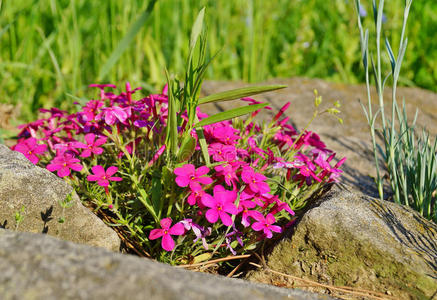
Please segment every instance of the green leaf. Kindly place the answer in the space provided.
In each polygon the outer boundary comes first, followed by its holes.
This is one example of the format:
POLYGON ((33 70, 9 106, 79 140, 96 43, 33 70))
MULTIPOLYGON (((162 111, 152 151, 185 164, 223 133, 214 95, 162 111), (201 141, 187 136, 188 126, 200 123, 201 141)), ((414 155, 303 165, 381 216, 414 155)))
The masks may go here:
POLYGON ((160 172, 155 171, 153 175, 152 180, 152 204, 155 212, 159 217, 162 204, 161 206, 162 198, 162 186, 160 172))
POLYGON ((263 108, 267 106, 269 104, 267 103, 261 103, 263 104, 258 104, 241 107, 216 114, 212 116, 206 118, 199 122, 194 125, 195 128, 203 126, 212 124, 237 117, 250 113, 263 108))
POLYGON ((12 23, 8 24, 6 26, 0 30, 0 39, 1 37, 9 28, 11 24, 12 23))
POLYGON ((212 256, 212 253, 204 253, 194 257, 193 262, 194 263, 198 263, 209 260, 212 256))
POLYGON ((201 32, 203 27, 203 22, 205 11, 205 7, 203 7, 200 11, 193 25, 191 33, 190 42, 190 50, 193 51, 201 32))
POLYGON ((286 88, 286 85, 270 85, 268 86, 255 86, 236 89, 218 93, 199 99, 199 104, 203 104, 213 102, 222 101, 226 101, 238 99, 266 92, 286 88))
POLYGON ((188 160, 193 154, 195 150, 196 145, 196 141, 192 136, 188 135, 183 139, 183 140, 179 149, 178 154, 178 163, 188 160))
MULTIPOLYGON (((211 164, 208 150, 208 146, 206 140, 204 136, 203 129, 201 128, 196 128, 196 132, 198 137, 200 147, 206 164, 208 166, 211 164)), ((197 117, 196 118, 197 120, 197 117)))
POLYGON ((148 5, 146 9, 140 16, 132 25, 129 29, 127 33, 122 39, 119 43, 106 62, 102 67, 99 72, 98 81, 101 81, 104 77, 106 75, 119 59, 123 53, 128 47, 142 27, 148 20, 153 10, 155 4, 158 0, 151 0, 148 5))
POLYGON ((139 188, 138 190, 140 194, 140 197, 138 198, 141 202, 151 214, 154 218, 157 223, 159 223, 160 220, 155 211, 153 206, 150 202, 149 196, 148 196, 146 192, 143 188, 139 188))
POLYGON ((168 72, 165 69, 168 85, 168 118, 166 136, 166 143, 167 151, 172 155, 170 156, 175 156, 177 152, 177 141, 178 137, 177 126, 177 111, 176 102, 177 100, 174 94, 174 88, 173 90, 174 81, 170 79, 168 72))

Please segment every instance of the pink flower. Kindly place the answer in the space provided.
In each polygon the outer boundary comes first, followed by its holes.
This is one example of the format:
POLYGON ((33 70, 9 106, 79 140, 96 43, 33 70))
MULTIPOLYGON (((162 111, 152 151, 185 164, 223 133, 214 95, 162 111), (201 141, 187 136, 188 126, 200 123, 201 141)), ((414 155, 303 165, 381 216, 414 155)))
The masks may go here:
POLYGON ((241 212, 242 214, 242 222, 241 222, 244 227, 248 227, 250 224, 249 217, 251 217, 255 219, 262 217, 262 215, 259 211, 253 210, 248 210, 256 207, 256 203, 252 201, 244 200, 240 200, 238 209, 240 214, 241 212))
POLYGON ((82 112, 79 113, 83 118, 85 122, 93 121, 98 113, 101 106, 105 105, 104 104, 101 100, 91 100, 82 108, 82 112))
POLYGON ((154 229, 150 231, 149 238, 150 240, 154 240, 158 238, 162 237, 161 245, 164 250, 169 251, 173 250, 175 246, 175 243, 171 235, 183 235, 185 231, 183 223, 177 223, 171 227, 172 222, 172 218, 165 218, 160 221, 161 229, 154 229))
POLYGON ((236 150, 235 146, 231 145, 225 145, 221 143, 211 143, 213 144, 209 145, 208 150, 209 154, 212 155, 214 160, 217 161, 231 161, 235 160, 236 156, 236 150))
POLYGON ((177 176, 175 180, 178 186, 183 187, 189 186, 192 191, 197 191, 202 189, 201 184, 207 185, 212 183, 213 180, 211 178, 203 176, 209 172, 209 168, 205 166, 200 167, 196 170, 193 164, 187 164, 182 167, 175 168, 174 172, 177 176))
POLYGON ((250 188, 253 192, 262 194, 270 192, 270 188, 268 184, 264 182, 267 178, 263 175, 260 173, 256 173, 252 168, 247 166, 243 168, 242 172, 241 177, 244 182, 249 185, 250 188))
POLYGON ((104 94, 105 96, 104 89, 106 87, 116 88, 116 86, 112 84, 91 84, 87 87, 96 87, 100 89, 100 95, 101 99, 104 99, 104 94))
POLYGON ((203 205, 210 208, 206 211, 205 216, 207 220, 211 223, 216 223, 219 217, 225 226, 229 226, 233 223, 231 218, 227 213, 235 215, 238 213, 238 208, 233 204, 237 196, 236 191, 229 191, 225 190, 222 186, 217 185, 213 188, 214 197, 208 194, 203 195, 202 200, 203 205))
POLYGON ((215 127, 213 130, 213 135, 216 139, 225 144, 231 145, 236 143, 237 139, 238 140, 242 138, 240 136, 235 134, 239 131, 235 129, 230 126, 223 126, 221 127, 215 127))
POLYGON ((109 181, 120 181, 123 179, 120 177, 115 177, 111 176, 114 175, 118 170, 118 168, 114 166, 111 166, 105 171, 103 166, 99 165, 95 165, 97 166, 92 167, 92 172, 95 174, 88 175, 87 178, 88 181, 97 181, 97 184, 103 187, 105 187, 109 186, 109 181))
POLYGON ((275 204, 270 211, 271 214, 275 214, 283 210, 287 211, 290 215, 295 215, 294 211, 292 210, 288 204, 288 203, 280 201, 279 198, 275 197, 273 200, 275 201, 275 204))
POLYGON ((99 155, 103 153, 103 148, 99 147, 100 146, 106 143, 107 139, 106 137, 97 138, 97 141, 96 139, 96 135, 92 133, 87 133, 84 138, 86 143, 86 144, 79 142, 75 142, 73 145, 74 147, 84 149, 81 154, 80 156, 86 158, 91 156, 92 154, 99 155))
POLYGON ((202 205, 201 200, 202 197, 205 193, 205 191, 201 189, 201 190, 192 191, 189 196, 188 195, 187 201, 189 205, 193 205, 197 203, 199 205, 197 206, 203 207, 203 203, 202 205))
POLYGON ((83 167, 82 165, 78 163, 80 160, 76 158, 72 155, 68 153, 63 153, 60 155, 56 156, 46 168, 51 172, 56 171, 58 176, 61 177, 69 176, 71 172, 70 169, 76 171, 81 171, 83 167))
POLYGON ((193 241, 193 243, 196 243, 200 238, 202 241, 202 243, 205 250, 208 250, 208 245, 206 241, 206 237, 210 235, 211 235, 212 229, 211 227, 206 228, 206 229, 202 226, 199 225, 192 222, 192 219, 185 219, 180 222, 181 223, 182 223, 187 231, 192 230, 196 237, 193 241))
POLYGON ((129 115, 128 113, 129 111, 121 107, 117 106, 112 106, 114 107, 102 108, 103 112, 96 116, 95 120, 101 120, 104 116, 105 123, 109 125, 113 125, 117 120, 121 122, 121 123, 125 122, 129 115))
POLYGON ((263 230, 264 234, 267 238, 271 238, 273 236, 272 231, 279 233, 282 231, 281 227, 276 225, 271 225, 276 221, 273 214, 269 213, 266 217, 262 216, 258 216, 257 220, 258 222, 253 223, 251 227, 252 227, 252 229, 256 231, 260 231, 263 230))
POLYGON ((228 186, 235 186, 235 183, 239 181, 238 180, 235 170, 233 166, 229 164, 225 164, 227 165, 221 165, 217 166, 214 168, 217 173, 218 176, 223 176, 225 181, 228 186))
POLYGON ((14 148, 14 150, 20 152, 30 161, 34 164, 37 164, 39 160, 37 154, 41 154, 45 152, 47 149, 47 145, 43 144, 38 144, 36 138, 31 137, 23 141, 20 141, 14 148))

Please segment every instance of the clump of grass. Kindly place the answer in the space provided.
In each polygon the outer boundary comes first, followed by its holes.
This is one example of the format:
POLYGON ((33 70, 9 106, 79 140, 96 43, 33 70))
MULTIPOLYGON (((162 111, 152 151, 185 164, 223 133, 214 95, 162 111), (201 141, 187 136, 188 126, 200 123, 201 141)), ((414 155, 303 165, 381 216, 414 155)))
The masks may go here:
POLYGON ((383 183, 384 179, 381 175, 381 168, 378 154, 383 158, 388 175, 389 182, 393 193, 392 197, 395 202, 409 206, 420 212, 424 217, 437 221, 436 195, 437 191, 437 165, 436 161, 437 149, 437 138, 432 139, 424 128, 421 135, 416 135, 416 127, 417 111, 414 120, 409 123, 404 101, 401 111, 397 103, 396 92, 401 67, 406 51, 408 40, 405 36, 406 27, 412 0, 405 0, 404 16, 397 57, 395 55, 388 39, 384 40, 391 67, 391 71, 382 80, 381 45, 381 38, 384 1, 380 0, 377 5, 375 0, 373 2, 373 7, 376 32, 376 63, 373 54, 369 50, 369 31, 363 29, 359 12, 361 5, 360 0, 356 0, 356 6, 358 14, 358 24, 360 31, 362 59, 365 71, 368 96, 368 105, 363 107, 369 126, 370 130, 376 167, 376 176, 375 180, 380 198, 384 199, 383 183), (391 76, 392 82, 392 104, 391 119, 386 118, 383 92, 386 82, 391 76), (379 103, 379 107, 375 114, 372 110, 372 105, 370 89, 369 62, 375 81, 379 103), (377 143, 377 134, 382 135, 383 143, 382 147, 377 143), (375 123, 380 115, 382 128, 378 130, 375 123))

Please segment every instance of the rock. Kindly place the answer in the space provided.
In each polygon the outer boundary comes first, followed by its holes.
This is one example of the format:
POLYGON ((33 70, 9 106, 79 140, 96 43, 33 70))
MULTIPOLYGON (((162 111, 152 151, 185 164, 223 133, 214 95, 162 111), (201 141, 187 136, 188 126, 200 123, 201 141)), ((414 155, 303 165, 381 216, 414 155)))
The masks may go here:
MULTIPOLYGON (((374 198, 355 192, 349 192, 336 187, 310 208, 296 226, 290 238, 283 239, 276 245, 268 257, 268 267, 276 271, 337 286, 349 286, 392 294, 397 299, 430 299, 437 294, 437 225, 425 219, 418 213, 407 207, 374 198)), ((270 273, 255 271, 248 275, 249 280, 267 283, 273 281, 270 273)))
POLYGON ((24 205, 24 218, 17 229, 21 231, 45 233, 68 241, 102 247, 115 251, 120 249, 120 240, 115 232, 89 210, 82 205, 78 197, 66 182, 48 171, 34 165, 24 157, 21 153, 11 150, 0 143, 0 222, 3 228, 16 228, 15 215, 24 205), (58 202, 66 200, 67 195, 71 195, 71 207, 63 209, 58 202), (57 222, 60 217, 66 218, 64 223, 57 222))
MULTIPOLYGON (((273 109, 260 114, 260 118, 269 121, 278 110, 288 101, 292 103, 286 113, 292 120, 293 125, 299 130, 303 129, 313 115, 314 89, 316 89, 323 98, 322 108, 338 99, 342 104, 340 117, 345 121, 341 126, 336 119, 328 115, 321 116, 310 125, 309 129, 318 133, 329 148, 338 153, 338 159, 346 155, 348 161, 343 165, 344 175, 341 182, 349 185, 353 188, 375 197, 377 193, 373 180, 370 176, 376 175, 369 131, 366 119, 358 99, 367 104, 366 85, 349 85, 333 83, 318 79, 292 78, 290 79, 273 80, 262 84, 285 84, 287 88, 253 97, 259 100, 268 101, 273 109)), ((426 127, 434 137, 437 133, 437 94, 432 92, 417 88, 408 88, 402 87, 397 90, 399 104, 405 96, 407 112, 412 120, 418 107, 419 113, 417 122, 419 126, 426 127)), ((247 86, 248 84, 237 82, 206 81, 203 85, 203 93, 207 95, 221 91, 247 86)), ((202 110, 210 114, 243 105, 240 100, 208 104, 201 106, 202 110)), ((387 109, 386 116, 391 110, 391 90, 386 87, 385 96, 387 109)), ((373 100, 378 101, 373 89, 373 100)))
POLYGON ((12 299, 137 299, 248 299, 332 299, 328 297, 293 289, 283 289, 271 286, 207 274, 183 270, 142 258, 110 252, 103 249, 74 244, 66 241, 61 241, 45 235, 13 232, 5 230, 0 230, 0 293, 3 300, 12 299))

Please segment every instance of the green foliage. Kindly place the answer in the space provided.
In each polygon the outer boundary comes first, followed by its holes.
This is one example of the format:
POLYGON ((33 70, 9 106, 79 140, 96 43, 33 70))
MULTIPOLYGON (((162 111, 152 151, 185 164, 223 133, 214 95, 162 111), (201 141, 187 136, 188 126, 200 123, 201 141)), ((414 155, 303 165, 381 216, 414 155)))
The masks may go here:
POLYGON ((18 210, 15 214, 15 223, 16 221, 15 231, 17 231, 19 227, 19 226, 22 222, 24 220, 25 206, 22 206, 19 211, 18 210))
POLYGON ((65 209, 67 209, 73 206, 74 205, 72 193, 69 193, 63 200, 59 200, 58 202, 62 209, 61 217, 58 218, 58 222, 62 224, 63 223, 65 223, 65 209))
MULTIPOLYGON (((365 79, 355 54, 359 46, 353 15, 353 0, 272 1, 254 0, 221 1, 205 0, 163 0, 156 3, 148 18, 147 26, 135 26, 146 21, 145 14, 152 1, 128 0, 87 1, 83 0, 2 1, 0 24, 0 101, 22 105, 23 119, 30 120, 38 107, 55 107, 70 108, 74 102, 64 101, 66 93, 82 98, 86 95, 87 85, 94 82, 100 75, 102 82, 123 83, 128 80, 135 86, 143 86, 145 94, 152 91, 165 81, 164 66, 179 74, 183 74, 186 63, 183 58, 188 57, 191 26, 200 8, 205 6, 212 12, 207 19, 209 48, 205 54, 209 57, 221 51, 213 67, 205 71, 208 79, 240 79, 250 82, 256 82, 275 77, 304 76, 354 83, 365 79)), ((410 42, 399 83, 408 85, 413 84, 437 91, 437 39, 431 38, 437 30, 437 1, 417 1, 411 12, 409 35, 416 37, 410 42)), ((399 37, 390 35, 389 31, 401 29, 402 23, 398 21, 403 12, 400 5, 404 0, 395 0, 386 9, 387 22, 383 25, 388 29, 387 38, 392 45, 399 44, 399 37)), ((370 4, 365 7, 369 16, 363 19, 365 25, 372 23, 370 4)), ((390 64, 389 60, 383 58, 383 64, 390 64)))
MULTIPOLYGON (((400 70, 405 58, 408 40, 405 36, 407 21, 413 0, 405 0, 401 35, 398 40, 399 44, 398 52, 396 57, 388 39, 385 39, 385 45, 391 69, 386 77, 382 80, 383 67, 381 61, 381 40, 384 0, 377 1, 373 0, 373 5, 375 13, 375 28, 376 56, 369 46, 369 29, 364 30, 359 13, 357 18, 360 35, 362 59, 366 76, 366 81, 368 96, 367 106, 362 105, 370 130, 376 167, 376 175, 375 182, 378 188, 380 198, 384 199, 383 181, 378 154, 382 156, 395 202, 410 206, 421 213, 424 217, 437 221, 437 165, 436 161, 437 151, 437 140, 434 136, 434 143, 424 129, 421 137, 416 134, 416 124, 417 112, 413 121, 409 123, 405 108, 405 101, 401 111, 398 106, 396 95, 397 84, 400 79, 400 70), (386 118, 383 92, 386 82, 391 76, 392 82, 392 98, 391 119, 386 118), (379 104, 378 110, 374 113, 372 107, 369 72, 369 58, 378 96, 379 104), (378 133, 383 137, 383 144, 382 148, 377 142, 378 133), (376 128, 378 115, 380 117, 382 126, 381 130, 376 128)), ((360 0, 356 0, 357 13, 360 6, 360 0)))

